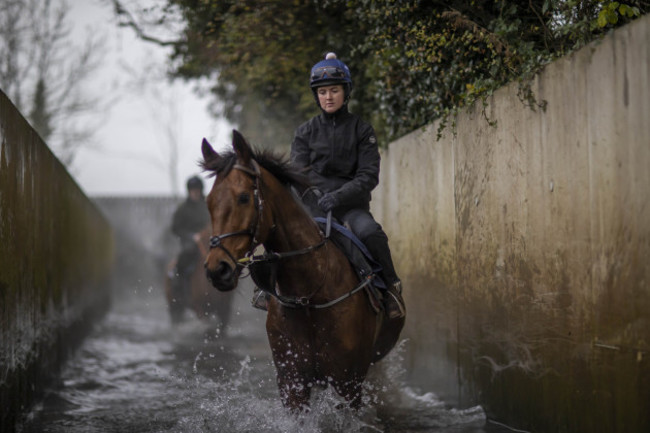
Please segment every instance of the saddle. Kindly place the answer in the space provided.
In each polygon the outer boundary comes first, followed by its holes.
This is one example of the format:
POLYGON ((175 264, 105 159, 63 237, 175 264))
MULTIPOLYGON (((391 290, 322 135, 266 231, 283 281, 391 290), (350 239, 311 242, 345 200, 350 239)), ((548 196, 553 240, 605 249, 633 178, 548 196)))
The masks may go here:
MULTIPOLYGON (((292 192, 298 201, 317 223, 326 237, 334 243, 345 255, 355 271, 360 283, 368 281, 364 288, 374 312, 379 313, 383 308, 383 296, 382 291, 386 290, 387 286, 380 276, 381 267, 373 258, 366 247, 354 233, 334 219, 331 214, 325 215, 319 207, 317 203, 322 194, 316 187, 311 187, 301 193, 292 187, 292 192)), ((264 291, 277 296, 276 285, 278 259, 254 263, 249 266, 250 274, 257 287, 264 291)))
POLYGON ((350 230, 337 222, 331 221, 329 224, 326 218, 320 217, 313 218, 319 225, 323 229, 327 230, 328 224, 335 230, 329 233, 329 238, 344 254, 348 259, 356 273, 360 281, 370 278, 371 282, 365 289, 372 307, 378 313, 383 307, 382 301, 383 296, 380 290, 386 290, 387 287, 380 275, 382 268, 374 259, 366 247, 356 235, 350 230))
MULTIPOLYGON (((386 284, 379 275, 381 267, 373 258, 366 247, 355 234, 339 223, 323 217, 313 217, 328 239, 334 243, 344 254, 352 266, 360 282, 367 280, 371 281, 364 288, 373 309, 378 314, 383 308, 382 300, 383 296, 380 290, 386 290, 386 284)), ((266 292, 277 295, 276 286, 278 260, 267 260, 252 263, 249 267, 250 274, 257 287, 266 292)))
POLYGON ((327 233, 328 220, 323 217, 315 217, 314 219, 329 238, 346 256, 352 265, 360 279, 364 279, 370 276, 373 278, 373 284, 381 289, 386 289, 386 285, 379 275, 382 269, 380 265, 376 262, 366 247, 362 242, 351 230, 335 221, 329 223, 335 231, 327 233))

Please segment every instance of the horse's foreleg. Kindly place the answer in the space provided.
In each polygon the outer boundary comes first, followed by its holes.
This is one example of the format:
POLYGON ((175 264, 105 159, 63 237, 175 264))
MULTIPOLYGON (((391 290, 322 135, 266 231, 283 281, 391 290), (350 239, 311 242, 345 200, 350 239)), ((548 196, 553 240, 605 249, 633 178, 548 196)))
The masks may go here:
POLYGON ((333 383, 333 385, 338 394, 342 396, 348 402, 349 406, 353 409, 359 409, 362 405, 362 384, 363 380, 351 380, 344 383, 333 383))
POLYGON ((290 378, 288 379, 280 374, 279 373, 277 379, 281 400, 284 406, 290 409, 294 412, 302 412, 309 409, 309 403, 311 388, 302 380, 295 378, 290 378))

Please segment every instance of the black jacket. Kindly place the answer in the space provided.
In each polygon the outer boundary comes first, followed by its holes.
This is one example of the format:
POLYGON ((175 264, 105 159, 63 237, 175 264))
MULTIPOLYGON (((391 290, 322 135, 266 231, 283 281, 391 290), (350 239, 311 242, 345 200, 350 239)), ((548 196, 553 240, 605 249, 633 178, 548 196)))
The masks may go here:
POLYGON ((308 176, 311 183, 325 193, 332 192, 336 197, 341 207, 352 208, 368 208, 371 197, 371 192, 376 186, 379 180, 380 158, 376 137, 372 126, 347 110, 345 106, 333 114, 322 113, 297 128, 291 148, 291 159, 296 166, 308 168, 308 176))
POLYGON ((209 221, 209 215, 206 204, 203 200, 195 201, 188 198, 174 211, 172 223, 172 232, 180 238, 182 245, 186 242, 190 242, 193 234, 198 233, 206 227, 209 221))

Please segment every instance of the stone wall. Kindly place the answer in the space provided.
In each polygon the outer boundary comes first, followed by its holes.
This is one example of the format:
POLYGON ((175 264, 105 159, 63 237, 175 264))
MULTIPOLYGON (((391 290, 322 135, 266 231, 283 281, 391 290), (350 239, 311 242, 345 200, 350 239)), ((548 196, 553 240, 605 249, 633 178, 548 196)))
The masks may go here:
POLYGON ((456 120, 456 130, 437 141, 437 122, 393 142, 383 156, 380 187, 373 196, 373 211, 388 233, 398 270, 405 281, 408 316, 404 336, 410 338, 407 360, 414 377, 419 377, 423 386, 460 405, 482 404, 491 418, 517 427, 540 431, 574 432, 578 431, 627 432, 650 431, 650 50, 650 16, 646 16, 546 68, 531 84, 538 100, 547 102, 546 110, 526 108, 518 96, 517 83, 495 92, 483 114, 481 107, 461 113, 456 120), (497 122, 496 128, 487 124, 484 115, 497 122))

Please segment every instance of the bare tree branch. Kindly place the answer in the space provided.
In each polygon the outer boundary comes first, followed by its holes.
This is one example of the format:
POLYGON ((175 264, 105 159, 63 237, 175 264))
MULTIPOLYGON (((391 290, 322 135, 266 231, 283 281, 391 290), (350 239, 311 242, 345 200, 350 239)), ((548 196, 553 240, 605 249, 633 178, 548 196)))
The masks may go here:
POLYGON ((174 46, 178 45, 180 41, 176 40, 166 40, 146 33, 141 24, 136 19, 132 13, 124 6, 120 0, 112 0, 112 2, 115 14, 123 20, 119 25, 124 27, 128 27, 132 28, 140 39, 162 46, 174 46))
POLYGON ((79 148, 92 146, 92 136, 99 127, 89 114, 100 112, 108 107, 112 98, 97 95, 85 88, 87 83, 99 66, 104 46, 94 34, 87 38, 84 46, 78 47, 72 43, 72 29, 68 18, 70 7, 66 0, 5 0, 0 3, 0 86, 21 112, 25 114, 39 134, 50 146, 64 164, 70 166, 79 148))

